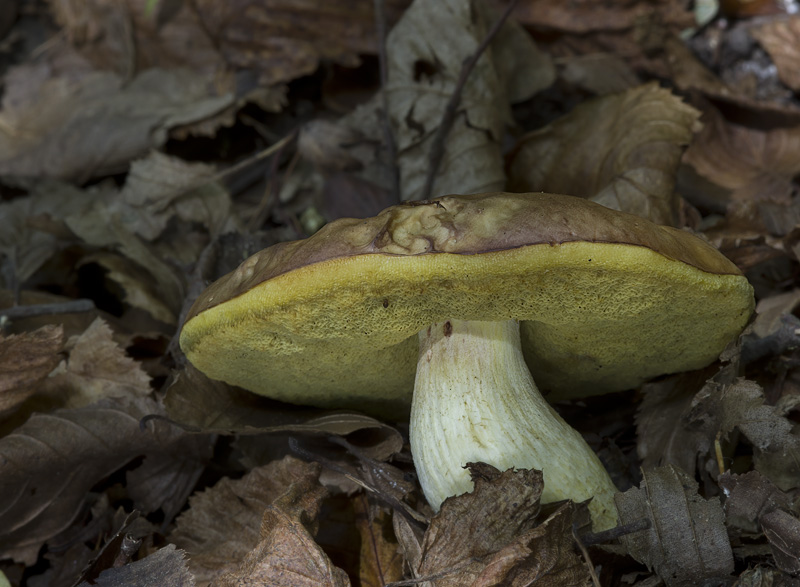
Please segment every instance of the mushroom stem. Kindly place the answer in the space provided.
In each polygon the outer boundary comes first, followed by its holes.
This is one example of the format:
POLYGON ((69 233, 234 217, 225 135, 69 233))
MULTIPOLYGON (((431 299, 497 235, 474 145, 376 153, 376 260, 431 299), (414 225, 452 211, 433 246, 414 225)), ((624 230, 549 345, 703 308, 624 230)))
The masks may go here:
POLYGON ((481 460, 503 471, 511 467, 541 469, 544 477, 543 503, 565 499, 580 501, 593 497, 589 506, 595 531, 605 530, 616 525, 616 510, 613 503, 615 486, 598 458, 578 432, 572 428, 556 413, 539 392, 524 360, 520 344, 519 323, 515 320, 496 322, 450 320, 434 324, 419 333, 419 354, 410 425, 410 441, 418 476, 428 502, 436 511, 447 497, 472 491, 472 483, 464 464, 481 460))

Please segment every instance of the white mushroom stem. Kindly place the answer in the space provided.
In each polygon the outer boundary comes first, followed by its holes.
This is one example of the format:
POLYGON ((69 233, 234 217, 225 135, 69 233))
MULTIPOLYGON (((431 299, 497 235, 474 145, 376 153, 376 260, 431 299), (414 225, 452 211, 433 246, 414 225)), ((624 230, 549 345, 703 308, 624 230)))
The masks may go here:
POLYGON ((436 511, 447 497, 472 491, 472 482, 464 465, 468 462, 487 462, 502 471, 511 467, 542 470, 544 479, 543 503, 567 499, 582 501, 592 497, 590 508, 595 532, 616 525, 616 511, 612 500, 616 489, 603 465, 579 433, 567 424, 551 407, 538 390, 523 358, 518 321, 492 322, 451 320, 433 325, 419 333, 419 354, 410 425, 411 447, 418 476, 428 502, 436 511))

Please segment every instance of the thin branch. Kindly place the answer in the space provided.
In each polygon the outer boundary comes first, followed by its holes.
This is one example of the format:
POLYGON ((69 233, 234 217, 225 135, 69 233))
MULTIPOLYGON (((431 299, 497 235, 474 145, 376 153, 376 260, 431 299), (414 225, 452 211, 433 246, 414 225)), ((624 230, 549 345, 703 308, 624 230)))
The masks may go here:
POLYGON ((478 61, 510 15, 519 0, 511 0, 502 15, 494 24, 473 55, 463 65, 454 90, 446 107, 439 127, 431 145, 430 154, 430 161, 427 175, 420 199, 425 201, 430 198, 435 180, 445 152, 444 144, 454 123, 460 101, 468 78, 478 61))
POLYGON ((66 302, 30 305, 20 305, 0 310, 0 318, 7 320, 12 320, 46 315, 70 313, 78 313, 90 311, 96 308, 92 299, 77 299, 66 302))

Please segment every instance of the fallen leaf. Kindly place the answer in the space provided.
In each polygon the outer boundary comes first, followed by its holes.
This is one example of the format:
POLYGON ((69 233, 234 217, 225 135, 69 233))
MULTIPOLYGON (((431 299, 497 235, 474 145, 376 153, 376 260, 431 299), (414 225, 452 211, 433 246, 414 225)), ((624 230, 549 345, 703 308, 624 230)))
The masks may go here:
POLYGON ((29 565, 35 564, 40 547, 49 539, 69 526, 80 510, 90 488, 137 456, 160 453, 171 443, 178 441, 185 433, 178 428, 163 422, 151 422, 143 430, 138 422, 146 415, 160 413, 161 409, 155 401, 141 397, 108 398, 85 408, 58 410, 48 414, 35 414, 14 432, 0 439, 0 553, 0 558, 10 558, 29 565))
POLYGON ((724 508, 727 525, 729 529, 733 528, 756 534, 759 530, 759 521, 760 517, 777 509, 789 509, 791 504, 789 495, 779 490, 772 482, 757 471, 750 471, 746 473, 737 475, 726 471, 718 480, 719 485, 725 495, 724 508))
POLYGON ((372 504, 365 494, 361 493, 352 499, 356 514, 356 526, 361 538, 361 548, 359 570, 359 579, 362 587, 382 587, 388 583, 403 580, 403 561, 397 541, 393 533, 392 515, 385 510, 372 504))
POLYGON ((317 587, 321 586, 342 587, 349 586, 350 582, 345 572, 333 565, 327 555, 314 541, 311 535, 326 491, 318 482, 315 476, 305 476, 290 485, 287 490, 267 507, 261 525, 261 537, 259 543, 244 559, 238 569, 218 578, 214 584, 220 587, 236 587, 243 584, 266 584, 278 587, 317 587))
POLYGON ((795 575, 800 572, 800 520, 787 512, 782 510, 775 510, 761 516, 760 521, 762 529, 768 540, 777 565, 782 571, 795 575))
POLYGON ((669 92, 651 83, 618 94, 592 99, 578 106, 565 116, 545 128, 531 132, 520 140, 508 159, 509 189, 518 192, 539 192, 561 193, 587 198, 611 208, 639 215, 660 224, 675 225, 677 208, 674 192, 676 171, 684 148, 691 140, 700 113, 669 92))
POLYGON ((169 545, 142 559, 117 568, 104 570, 94 582, 81 582, 77 587, 124 587, 132 585, 156 585, 164 587, 192 587, 196 584, 188 568, 185 553, 176 549, 174 545, 169 545))
POLYGON ((423 540, 420 566, 414 569, 414 577, 430 581, 422 584, 439 587, 472 585, 485 569, 488 560, 519 537, 535 527, 543 485, 541 472, 533 470, 509 470, 502 472, 484 463, 467 463, 476 489, 469 493, 445 499, 439 512, 432 520, 423 540))
POLYGON ((190 497, 189 508, 176 519, 176 528, 168 538, 189 555, 189 565, 199 584, 207 584, 226 573, 235 571, 248 553, 254 549, 260 541, 262 518, 268 506, 287 491, 292 484, 304 479, 316 480, 319 475, 319 465, 303 462, 288 456, 281 460, 253 469, 238 480, 223 479, 214 486, 190 497))
POLYGON ((372 417, 354 412, 339 412, 296 406, 267 399, 250 392, 210 379, 188 364, 185 369, 177 375, 173 385, 168 389, 165 404, 169 416, 174 422, 188 430, 228 434, 295 434, 347 436, 356 433, 360 435, 359 449, 372 459, 384 460, 401 450, 403 443, 402 437, 396 429, 372 417))
POLYGON ((232 231, 236 226, 230 223, 231 203, 229 195, 222 185, 214 181, 215 170, 213 166, 197 163, 188 163, 180 159, 152 151, 144 158, 132 162, 129 173, 117 199, 110 203, 110 214, 119 214, 126 228, 147 240, 153 241, 164 232, 170 219, 177 217, 186 222, 203 224, 212 236, 220 235, 227 226, 232 231))
POLYGON ((797 39, 800 35, 800 18, 796 15, 785 15, 780 18, 768 21, 763 24, 751 28, 750 33, 765 49, 769 54, 777 68, 778 75, 784 83, 796 92, 800 91, 800 68, 798 64, 800 60, 800 48, 797 43, 797 39))
MULTIPOLYGON (((397 145, 401 200, 421 199, 428 172, 432 145, 451 95, 457 86, 463 63, 473 55, 498 17, 482 2, 455 0, 440 2, 428 1, 413 2, 387 38, 388 80, 385 90, 388 102, 388 115, 397 145)), ((454 124, 444 144, 444 154, 432 188, 432 194, 471 193, 501 189, 505 181, 500 151, 504 127, 510 116, 509 101, 523 99, 548 86, 554 80, 554 68, 549 56, 539 51, 517 23, 508 21, 479 60, 465 83, 454 124)), ((394 163, 385 160, 384 149, 376 153, 375 144, 382 145, 384 136, 380 121, 381 97, 377 97, 341 120, 344 126, 361 130, 367 140, 354 147, 350 154, 361 159, 364 167, 362 178, 381 187, 392 188, 386 166, 394 163)))
POLYGON ((169 128, 204 118, 219 111, 231 102, 232 96, 215 96, 209 92, 205 80, 186 70, 149 69, 138 74, 127 84, 119 75, 107 72, 93 72, 76 80, 63 77, 45 79, 26 99, 11 104, 4 98, 0 112, 0 174, 15 174, 21 176, 41 176, 64 179, 80 183, 90 178, 124 171, 131 160, 164 143, 169 128))
MULTIPOLYGON (((46 181, 39 181, 31 188, 28 196, 17 198, 10 202, 0 202, 0 254, 13 261, 14 277, 20 283, 26 282, 43 265, 60 250, 61 244, 55 235, 36 229, 30 225, 30 220, 36 217, 45 217, 60 219, 70 214, 82 214, 96 196, 97 190, 80 190, 60 182, 46 181)), ((8 276, 4 276, 8 288, 14 285, 7 282, 8 276)))
POLYGON ((78 408, 86 406, 107 397, 146 397, 152 392, 149 376, 144 372, 138 362, 126 355, 124 350, 113 340, 113 331, 102 318, 96 318, 83 334, 69 340, 66 346, 68 357, 62 361, 43 384, 35 401, 41 411, 47 411, 44 406, 50 409, 59 408, 78 408))
POLYGON ((487 587, 497 585, 529 585, 539 587, 551 586, 556 587, 578 585, 588 585, 591 578, 587 566, 576 551, 573 531, 576 515, 576 506, 570 502, 560 507, 537 527, 520 536, 490 558, 480 576, 472 583, 472 587, 487 587))
POLYGON ((620 537, 632 557, 655 571, 668 587, 696 585, 703 580, 724 580, 734 571, 734 559, 724 524, 724 516, 718 498, 705 500, 698 495, 696 481, 678 468, 669 465, 642 473, 643 479, 640 487, 616 494, 615 499, 621 525, 629 524, 645 519, 650 521, 651 528, 620 537))
MULTIPOLYGON (((237 74, 254 77, 259 85, 267 86, 289 81, 314 72, 321 60, 329 60, 352 66, 358 63, 359 54, 375 52, 373 4, 368 0, 359 0, 343 5, 322 5, 294 0, 267 0, 256 3, 238 0, 221 4, 211 0, 199 0, 190 4, 183 3, 160 19, 153 18, 147 0, 94 0, 78 3, 71 0, 59 0, 52 3, 55 15, 74 45, 101 68, 111 68, 125 74, 133 60, 139 68, 154 67, 188 67, 231 92, 236 90, 237 74)), ((385 8, 388 21, 393 23, 408 4, 408 0, 389 0, 385 8)))
POLYGON ((6 336, 0 335, 0 418, 8 414, 37 391, 37 387, 58 364, 61 358, 59 354, 63 344, 63 328, 55 325, 41 327, 35 331, 6 336))

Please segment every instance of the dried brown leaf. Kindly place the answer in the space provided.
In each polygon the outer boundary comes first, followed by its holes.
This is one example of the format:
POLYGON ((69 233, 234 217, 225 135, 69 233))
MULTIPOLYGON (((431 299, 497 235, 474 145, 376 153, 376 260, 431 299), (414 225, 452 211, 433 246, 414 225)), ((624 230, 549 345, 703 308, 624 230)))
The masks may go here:
POLYGON ((629 524, 645 519, 652 525, 649 529, 624 536, 620 539, 633 557, 655 571, 668 586, 694 585, 705 579, 722 579, 734 571, 733 555, 724 524, 724 516, 718 498, 704 500, 697 494, 697 482, 672 464, 649 471, 644 471, 641 486, 616 495, 615 500, 621 524, 629 524))
POLYGON ((361 538, 361 548, 359 570, 359 576, 361 587, 382 587, 387 583, 403 579, 403 561, 397 540, 393 532, 392 516, 389 512, 370 503, 367 497, 363 493, 353 497, 353 504, 356 514, 356 526, 361 538))
POLYGON ((339 412, 294 406, 267 399, 247 391, 208 378, 188 364, 169 389, 165 401, 168 414, 175 422, 189 430, 224 434, 301 433, 315 435, 323 434, 346 436, 360 431, 361 439, 359 449, 370 458, 383 460, 400 451, 403 444, 402 437, 398 431, 374 418, 354 412, 339 412))
POLYGON ((225 573, 234 571, 249 552, 255 548, 261 537, 260 531, 263 515, 268 506, 287 491, 292 484, 303 479, 316 479, 319 475, 319 465, 309 464, 288 456, 283 459, 252 470, 239 480, 222 479, 213 487, 191 497, 189 508, 176 519, 176 528, 169 539, 190 555, 190 567, 199 582, 204 584, 225 573))
POLYGON ((39 87, 30 89, 26 101, 19 98, 13 103, 5 99, 0 114, 0 173, 27 176, 46 176, 80 182, 93 177, 116 173, 125 169, 130 161, 165 142, 169 128, 201 119, 217 112, 231 103, 232 96, 215 96, 210 93, 205 79, 185 70, 150 69, 141 72, 128 82, 116 74, 105 72, 95 72, 76 79, 65 77, 44 78, 39 87))
POLYGON ((543 485, 541 472, 533 470, 508 470, 502 473, 485 463, 467 463, 476 488, 471 493, 449 498, 443 503, 440 511, 432 520, 423 540, 421 563, 414 571, 415 577, 430 578, 427 584, 439 587, 470 585, 479 577, 492 557, 519 537, 535 527, 543 485))
POLYGON ((0 334, 0 417, 7 415, 34 393, 37 387, 59 363, 64 334, 62 326, 50 325, 38 329, 34 331, 6 337, 0 334))
POLYGON ((222 185, 213 181, 215 170, 212 166, 198 163, 189 163, 177 158, 153 151, 144 158, 133 162, 118 199, 111 203, 111 213, 120 215, 128 229, 147 240, 154 240, 162 234, 171 218, 177 217, 184 221, 203 224, 213 236, 220 234, 228 222, 231 204, 229 195, 222 185))
POLYGON ((593 54, 572 56, 564 58, 560 75, 566 81, 582 89, 598 95, 620 93, 641 85, 639 78, 626 62, 617 56, 610 53, 591 53, 593 54))
MULTIPOLYGON (((718 111, 706 106, 703 117, 703 128, 684 155, 683 161, 705 180, 723 189, 715 199, 723 201, 709 202, 703 201, 701 194, 709 190, 696 190, 700 197, 699 205, 724 205, 735 202, 739 208, 733 210, 738 220, 749 225, 760 216, 762 223, 769 222, 769 229, 774 227, 776 234, 785 234, 794 227, 790 220, 782 223, 770 206, 779 205, 778 215, 790 213, 791 180, 800 172, 800 127, 783 127, 765 130, 737 125, 725 120, 718 111)), ((756 224, 757 229, 763 232, 765 225, 756 224)))
POLYGON ((113 340, 113 332, 105 321, 98 316, 83 334, 68 341, 68 358, 63 360, 44 383, 35 404, 40 407, 75 408, 86 406, 106 397, 145 397, 151 393, 150 378, 143 370, 138 362, 126 355, 124 350, 113 340))
POLYGON ((498 585, 543 587, 547 586, 558 587, 589 585, 591 578, 587 567, 575 549, 573 534, 573 525, 577 508, 574 504, 568 503, 562 506, 538 526, 522 535, 491 557, 478 578, 473 582, 471 587, 486 587, 498 585))
POLYGON ((800 16, 794 15, 785 15, 780 18, 769 21, 759 26, 751 27, 750 33, 765 49, 769 54, 778 70, 778 75, 783 82, 796 92, 800 92, 800 50, 800 46, 797 41, 800 36, 800 16))
POLYGON ((191 587, 195 586, 195 581, 188 568, 184 552, 176 549, 174 545, 168 545, 141 560, 116 568, 104 570, 94 582, 81 582, 78 587, 127 587, 133 585, 157 585, 161 587, 191 587))
POLYGON ((138 397, 106 399, 85 408, 59 410, 49 414, 35 414, 12 434, 0 439, 0 539, 0 558, 8 558, 34 565, 40 547, 50 538, 68 527, 81 508, 90 488, 137 456, 159 453, 185 435, 183 431, 162 421, 152 422, 140 428, 140 419, 146 415, 159 413, 163 410, 154 400, 138 397))
MULTIPOLYGON (((51 4, 58 20, 73 43, 98 66, 126 73, 134 60, 138 68, 154 67, 190 68, 230 92, 236 91, 235 73, 246 73, 262 86, 270 86, 313 73, 321 60, 331 60, 350 66, 358 64, 359 54, 376 52, 373 8, 371 0, 358 0, 341 5, 291 0, 266 0, 256 3, 239 0, 221 3, 211 0, 182 3, 174 10, 161 13, 161 18, 153 18, 147 0, 90 0, 54 0, 51 4)), ((389 23, 394 22, 409 0, 388 0, 385 5, 389 23)))
MULTIPOLYGON (((10 202, 0 203, 0 256, 6 256, 12 260, 16 279, 20 282, 26 281, 46 262, 59 251, 61 244, 55 235, 34 228, 29 222, 35 218, 60 219, 71 214, 82 214, 96 196, 96 191, 84 191, 59 182, 46 180, 38 182, 30 191, 30 195, 17 198, 10 202)), ((5 285, 10 288, 13 283, 5 285)))
POLYGON ((237 570, 220 577, 214 584, 220 587, 234 587, 244 584, 266 584, 278 587, 316 587, 320 586, 343 587, 350 585, 346 573, 333 565, 325 553, 314 541, 311 535, 326 491, 318 482, 315 474, 302 477, 290 485, 287 490, 267 507, 261 525, 261 538, 258 544, 245 558, 237 570))
POLYGON ((762 529, 768 541, 777 565, 782 571, 792 574, 800 573, 800 520, 794 516, 782 510, 775 510, 760 517, 760 521, 762 529))
POLYGON ((675 224, 676 204, 674 197, 675 177, 683 149, 691 140, 699 113, 669 92, 651 83, 614 95, 593 99, 575 108, 567 115, 545 128, 528 134, 518 144, 508 163, 510 189, 517 192, 542 191, 575 195, 591 199, 609 207, 636 214, 662 224, 675 224))
POLYGON ((718 483, 725 495, 724 508, 727 527, 740 529, 754 534, 758 532, 760 517, 777 509, 789 509, 791 502, 789 495, 782 492, 768 479, 755 470, 744 474, 738 475, 726 472, 718 478, 718 483))
MULTIPOLYGON (((439 128, 448 102, 456 87, 463 63, 474 54, 498 16, 483 2, 456 0, 441 2, 417 2, 412 4, 387 39, 388 69, 387 95, 390 121, 396 138, 402 200, 415 200, 421 197, 429 167, 432 143, 439 128)), ((510 118, 509 101, 527 96, 551 84, 555 71, 548 55, 538 51, 531 40, 515 22, 508 21, 476 64, 464 86, 454 124, 445 141, 443 158, 432 189, 432 194, 455 193, 473 193, 501 189, 505 182, 500 152, 504 126, 510 118)), ((343 119, 342 125, 363 131, 371 142, 355 146, 353 154, 365 164, 362 178, 382 187, 390 187, 386 165, 395 163, 376 159, 374 143, 381 143, 384 137, 379 115, 381 108, 380 96, 343 119)))

